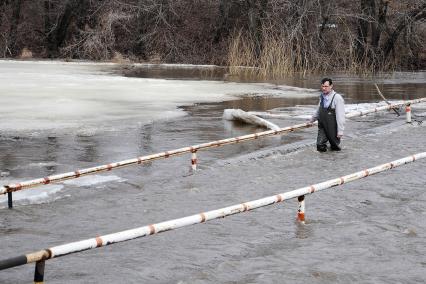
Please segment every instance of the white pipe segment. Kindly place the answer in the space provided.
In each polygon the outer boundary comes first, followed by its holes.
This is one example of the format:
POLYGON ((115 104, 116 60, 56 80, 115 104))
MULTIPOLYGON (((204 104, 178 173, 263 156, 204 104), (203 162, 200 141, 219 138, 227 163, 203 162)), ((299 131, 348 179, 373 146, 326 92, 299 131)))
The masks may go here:
POLYGON ((252 124, 264 127, 268 129, 274 130, 278 130, 281 128, 275 124, 255 115, 251 113, 246 112, 240 109, 225 109, 223 114, 223 118, 227 120, 236 120, 244 122, 250 124, 252 124))
POLYGON ((289 115, 285 114, 277 114, 269 113, 253 112, 249 112, 249 113, 265 119, 282 118, 289 118, 289 115))
MULTIPOLYGON (((301 196, 344 184, 350 182, 403 165, 413 162, 420 159, 426 158, 426 152, 422 152, 410 156, 371 168, 333 179, 287 192, 278 194, 260 199, 247 202, 189 216, 124 231, 110 234, 90 239, 70 243, 53 247, 46 250, 33 253, 27 255, 27 263, 41 261, 39 260, 63 256, 65 255, 125 241, 175 229, 227 216, 270 205, 301 196)), ((11 261, 16 258, 10 258, 12 259, 1 261, 2 263, 6 263, 10 260, 11 261)))
MULTIPOLYGON (((275 135, 279 135, 293 131, 297 129, 301 129, 311 127, 318 122, 313 123, 304 123, 278 129, 279 130, 269 130, 262 132, 224 139, 191 146, 164 152, 149 155, 108 164, 61 174, 54 175, 46 177, 7 185, 0 187, 0 194, 4 194, 44 184, 63 181, 69 179, 74 179, 84 175, 97 173, 135 164, 140 164, 149 161, 181 154, 188 153, 199 150, 214 147, 225 146, 223 145, 238 143, 243 141, 256 139, 263 137, 275 135)), ((408 104, 413 104, 426 102, 426 98, 421 98, 400 103, 376 108, 364 111, 357 111, 346 114, 346 118, 361 116, 383 110, 387 110, 408 104)))

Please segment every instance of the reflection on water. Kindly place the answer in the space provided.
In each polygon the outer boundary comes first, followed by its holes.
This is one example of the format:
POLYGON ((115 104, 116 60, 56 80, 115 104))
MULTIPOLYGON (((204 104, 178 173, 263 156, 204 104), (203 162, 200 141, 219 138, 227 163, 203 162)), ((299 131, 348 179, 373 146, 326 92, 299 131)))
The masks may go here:
POLYGON ((271 97, 260 96, 256 97, 243 97, 239 100, 235 100, 223 102, 222 105, 225 108, 237 108, 241 109, 245 111, 267 111, 275 108, 309 104, 316 104, 319 100, 316 98, 287 98, 271 97))
POLYGON ((138 148, 140 149, 140 153, 147 153, 152 152, 152 134, 154 126, 152 123, 148 125, 146 125, 141 127, 140 131, 140 135, 138 148))
POLYGON ((95 137, 76 137, 76 141, 80 148, 76 149, 78 154, 77 153, 79 161, 88 162, 95 162, 98 160, 99 156, 97 150, 99 146, 97 141, 95 137))
MULTIPOLYGON (((302 76, 296 75, 286 78, 272 80, 233 76, 233 77, 228 76, 226 68, 214 66, 210 67, 188 67, 153 65, 148 67, 143 66, 128 66, 116 71, 130 77, 157 78, 170 79, 213 80, 239 82, 268 83, 279 85, 285 85, 310 89, 319 89, 320 81, 323 77, 331 77, 334 81, 334 89, 343 95, 347 103, 353 103, 374 102, 382 100, 373 84, 377 84, 384 96, 390 100, 409 100, 424 97, 426 92, 426 71, 421 72, 396 72, 392 74, 380 74, 373 77, 368 77, 338 73, 333 74, 311 75, 302 76)), ((300 104, 316 104, 318 100, 311 98, 302 98, 298 99, 292 98, 287 99, 275 97, 262 96, 254 97, 244 97, 240 100, 236 100, 223 103, 226 108, 240 108, 244 110, 268 110, 278 107, 299 105, 300 104)))
POLYGON ((182 65, 147 65, 137 66, 129 65, 121 68, 117 71, 127 77, 150 78, 164 78, 168 79, 191 80, 224 80, 227 76, 227 68, 223 67, 215 66, 208 66, 196 68, 189 66, 186 67, 182 65))
POLYGON ((309 224, 311 223, 307 220, 306 220, 305 224, 300 223, 299 221, 295 220, 295 224, 296 228, 295 233, 295 237, 298 239, 303 239, 312 238, 313 236, 313 231, 310 225, 309 224))
MULTIPOLYGON (((57 155, 61 154, 60 153, 59 148, 59 144, 56 137, 49 136, 47 139, 48 140, 47 142, 46 153, 47 161, 50 161, 57 162, 57 155)), ((54 164, 50 165, 48 165, 47 164, 46 169, 48 172, 55 172, 56 170, 56 165, 54 164)))

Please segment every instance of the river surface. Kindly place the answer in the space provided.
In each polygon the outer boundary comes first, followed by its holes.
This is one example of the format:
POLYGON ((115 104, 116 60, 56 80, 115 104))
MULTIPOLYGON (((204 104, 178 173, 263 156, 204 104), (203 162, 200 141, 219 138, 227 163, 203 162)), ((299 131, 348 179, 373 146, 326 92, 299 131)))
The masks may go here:
MULTIPOLYGON (((46 283, 382 283, 424 283, 426 267, 426 160, 420 160, 364 179, 306 196, 306 225, 295 222, 298 203, 292 200, 220 219, 46 261, 45 278, 46 283)), ((0 61, 0 97, 3 109, 0 115, 0 181, 3 185, 81 169, 221 139, 263 131, 257 126, 223 120, 223 109, 238 108, 247 111, 269 111, 282 114, 283 118, 270 120, 282 127, 305 122, 316 108, 320 76, 272 81, 254 81, 229 77, 221 67, 156 65, 120 66, 109 64, 0 61)), ((315 149, 316 127, 281 135, 197 152, 198 170, 193 174, 189 154, 25 190, 14 194, 14 209, 8 209, 6 196, 0 196, 0 242, 1 260, 50 247, 187 216, 293 190, 369 168, 426 150, 426 104, 412 105, 413 123, 407 125, 403 109, 400 116, 388 111, 347 120, 342 152, 317 153, 315 149)), ((375 82, 390 102, 426 97, 426 72, 403 72, 372 79, 341 74, 327 74, 334 79, 334 89, 344 96, 347 111, 373 108, 385 104, 377 94, 375 82)), ((29 283, 33 280, 34 263, 0 272, 0 283, 29 283)))

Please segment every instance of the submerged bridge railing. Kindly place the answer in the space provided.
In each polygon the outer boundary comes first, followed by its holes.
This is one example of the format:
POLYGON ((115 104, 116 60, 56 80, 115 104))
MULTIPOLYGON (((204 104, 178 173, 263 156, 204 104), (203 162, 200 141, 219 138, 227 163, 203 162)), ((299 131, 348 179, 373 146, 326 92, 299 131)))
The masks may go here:
POLYGON ((143 237, 187 226, 206 222, 211 220, 252 210, 258 208, 282 202, 286 200, 298 197, 299 201, 298 219, 304 223, 304 197, 300 201, 300 197, 333 187, 338 186, 388 170, 416 161, 420 159, 426 158, 426 152, 421 152, 404 158, 363 170, 351 174, 283 193, 278 194, 260 199, 246 202, 181 218, 176 219, 119 232, 88 239, 65 244, 18 256, 0 260, 0 270, 3 270, 31 263, 36 263, 35 267, 34 280, 35 283, 43 283, 44 277, 45 261, 51 259, 83 251, 143 237))
MULTIPOLYGON (((132 165, 140 164, 156 160, 170 157, 187 153, 192 153, 191 160, 193 170, 196 170, 197 162, 196 151, 201 150, 228 145, 270 136, 281 135, 300 129, 312 127, 318 122, 312 123, 304 123, 278 129, 279 130, 272 130, 225 139, 191 146, 149 155, 126 160, 74 171, 21 182, 5 185, 0 188, 0 194, 8 194, 8 207, 12 209, 12 193, 21 190, 41 185, 45 185, 51 183, 55 183, 71 179, 78 178, 85 175, 93 174, 132 165)), ((345 114, 347 118, 356 117, 387 110, 391 110, 406 105, 407 122, 411 122, 411 112, 410 105, 418 103, 426 102, 426 98, 411 100, 395 104, 388 105, 363 111, 356 111, 345 114)))

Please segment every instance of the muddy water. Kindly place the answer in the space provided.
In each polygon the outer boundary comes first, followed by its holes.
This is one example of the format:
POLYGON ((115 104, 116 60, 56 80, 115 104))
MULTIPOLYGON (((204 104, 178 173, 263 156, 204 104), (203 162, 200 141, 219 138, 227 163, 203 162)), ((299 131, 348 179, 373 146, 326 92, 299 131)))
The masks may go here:
MULTIPOLYGON (((306 204, 307 223, 303 226, 294 222, 298 204, 295 200, 199 225, 47 261, 45 280, 49 283, 237 283, 422 283, 426 266, 425 177, 426 161, 419 161, 403 167, 307 197, 306 204)), ((314 149, 315 129, 198 152, 199 171, 191 175, 189 155, 154 162, 138 167, 129 167, 57 185, 50 185, 51 195, 17 201, 15 209, 0 208, 0 248, 3 259, 53 246, 190 215, 288 191, 347 174, 426 150, 426 123, 406 124, 403 116, 397 118, 393 113, 385 112, 376 115, 348 120, 342 152, 319 154, 314 149)), ((273 122, 283 127, 305 121, 304 114, 313 110, 317 101, 316 97, 300 98, 287 98, 249 94, 233 101, 181 105, 187 115, 178 118, 159 120, 133 127, 125 123, 118 123, 107 129, 82 132, 41 131, 0 137, 2 182, 23 180, 63 172, 263 130, 253 126, 224 121, 221 116, 224 108, 241 108, 245 110, 265 110, 278 109, 289 117, 273 122)), ((377 82, 385 95, 392 100, 423 98, 426 88, 424 73, 403 74, 392 78, 388 76, 375 80, 335 75, 335 89, 343 94, 348 105, 360 103, 375 104, 378 100, 373 83, 377 82)), ((29 283, 33 276, 33 264, 0 272, 0 283, 29 283)), ((278 88, 284 84, 305 88, 317 88, 318 77, 307 79, 295 79, 276 83, 278 88)), ((424 120, 426 105, 412 106, 418 121, 424 120)), ((175 70, 178 74, 160 74, 150 76, 158 78, 188 78, 175 70)))
MULTIPOLYGON (((424 96, 426 85, 426 72, 396 72, 391 74, 387 73, 379 74, 372 76, 354 76, 350 74, 337 73, 313 75, 295 75, 290 77, 273 80, 268 80, 253 78, 249 78, 245 76, 229 76, 226 68, 220 67, 205 66, 201 68, 195 68, 188 66, 167 66, 154 65, 147 67, 129 67, 117 68, 116 72, 128 77, 174 79, 199 80, 211 80, 241 82, 267 82, 278 86, 283 85, 293 86, 303 88, 318 89, 320 80, 324 77, 329 77, 333 79, 335 84, 335 89, 344 94, 346 100, 350 103, 368 102, 381 99, 376 90, 374 84, 378 85, 380 89, 387 99, 403 100, 416 98, 424 96)), ((276 98, 268 98, 265 100, 261 100, 257 103, 250 103, 248 107, 258 107, 261 102, 263 110, 268 110, 278 105, 295 103, 298 100, 280 100, 276 98)), ((244 99, 237 101, 242 103, 242 107, 245 107, 247 100, 252 101, 254 99, 244 99)))

